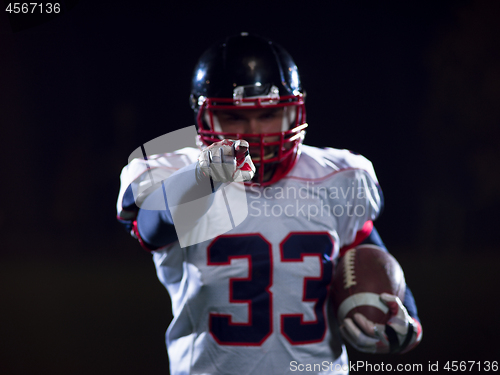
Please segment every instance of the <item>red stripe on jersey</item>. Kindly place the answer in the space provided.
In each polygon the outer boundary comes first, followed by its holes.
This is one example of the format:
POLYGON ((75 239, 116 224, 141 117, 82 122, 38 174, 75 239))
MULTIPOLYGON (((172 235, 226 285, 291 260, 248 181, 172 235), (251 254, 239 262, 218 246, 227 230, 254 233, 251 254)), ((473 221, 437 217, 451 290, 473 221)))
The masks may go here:
POLYGON ((371 220, 367 221, 366 221, 362 228, 358 231, 354 240, 351 244, 343 246, 340 250, 339 255, 339 257, 341 257, 350 249, 357 246, 358 245, 364 241, 371 233, 373 229, 373 223, 371 220))

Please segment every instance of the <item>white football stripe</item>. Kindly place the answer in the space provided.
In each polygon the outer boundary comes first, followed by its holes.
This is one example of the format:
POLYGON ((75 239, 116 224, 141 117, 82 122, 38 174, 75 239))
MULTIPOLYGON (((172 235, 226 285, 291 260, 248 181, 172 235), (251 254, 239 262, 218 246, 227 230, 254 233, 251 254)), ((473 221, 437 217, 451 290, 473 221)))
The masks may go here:
POLYGON ((385 315, 388 311, 388 307, 379 299, 379 294, 371 293, 365 292, 367 293, 358 293, 351 296, 345 299, 338 308, 337 315, 339 322, 342 322, 345 317, 349 311, 358 306, 367 305, 375 307, 383 311, 385 315))

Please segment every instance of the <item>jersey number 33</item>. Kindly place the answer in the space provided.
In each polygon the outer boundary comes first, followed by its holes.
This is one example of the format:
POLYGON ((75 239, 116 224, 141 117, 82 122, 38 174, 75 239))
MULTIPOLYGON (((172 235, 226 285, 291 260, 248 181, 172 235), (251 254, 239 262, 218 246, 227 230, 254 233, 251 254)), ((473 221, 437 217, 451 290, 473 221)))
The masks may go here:
MULTIPOLYGON (((271 334, 273 329, 272 283, 273 281, 272 246, 261 234, 246 234, 242 235, 224 235, 216 238, 207 249, 208 266, 229 266, 232 259, 239 258, 247 259, 249 272, 247 278, 229 278, 229 299, 231 303, 248 304, 248 323, 233 323, 231 315, 222 313, 211 313, 209 317, 209 329, 211 334, 220 345, 260 346, 271 334)), ((280 333, 293 345, 313 343, 323 341, 326 332, 325 305, 328 294, 328 289, 332 278, 333 266, 331 258, 333 247, 332 237, 327 233, 319 232, 291 232, 280 244, 280 262, 304 262, 304 257, 319 257, 320 276, 303 275, 303 284, 302 301, 314 304, 315 321, 305 321, 303 313, 283 314, 276 316, 280 321, 280 333)))

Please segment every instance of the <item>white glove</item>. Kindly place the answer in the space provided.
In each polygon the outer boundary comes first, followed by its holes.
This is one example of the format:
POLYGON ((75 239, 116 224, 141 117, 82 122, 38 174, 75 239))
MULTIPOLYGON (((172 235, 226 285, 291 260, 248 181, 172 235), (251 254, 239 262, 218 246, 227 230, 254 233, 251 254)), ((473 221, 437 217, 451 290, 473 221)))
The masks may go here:
POLYGON ((422 329, 420 323, 409 316, 408 312, 399 298, 390 294, 384 293, 380 295, 381 301, 388 306, 391 317, 385 325, 381 324, 377 324, 367 319, 364 315, 357 313, 354 315, 354 319, 349 318, 345 318, 340 328, 343 337, 355 348, 360 351, 368 353, 403 353, 408 351, 415 347, 421 340, 422 336, 422 329))
POLYGON ((233 140, 226 139, 212 144, 202 151, 198 159, 198 165, 199 169, 204 176, 210 176, 214 181, 223 182, 238 182, 249 181, 254 177, 256 169, 249 155, 249 145, 247 141, 243 140, 233 140))

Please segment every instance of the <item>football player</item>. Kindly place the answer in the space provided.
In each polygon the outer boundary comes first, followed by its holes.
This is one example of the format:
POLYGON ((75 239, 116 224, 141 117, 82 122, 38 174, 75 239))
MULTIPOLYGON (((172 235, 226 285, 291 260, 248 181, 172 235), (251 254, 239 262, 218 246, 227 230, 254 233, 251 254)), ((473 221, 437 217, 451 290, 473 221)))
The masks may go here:
POLYGON ((364 157, 344 150, 306 146, 303 142, 307 125, 304 93, 297 67, 289 54, 279 45, 261 37, 244 33, 227 38, 208 49, 201 57, 194 70, 190 102, 195 115, 200 149, 184 148, 175 152, 134 159, 122 172, 122 183, 117 205, 119 219, 152 255, 159 278, 171 296, 173 319, 165 335, 172 374, 286 374, 301 370, 322 374, 348 374, 348 360, 343 339, 360 351, 375 353, 403 353, 417 345, 422 336, 415 303, 409 287, 403 301, 392 295, 379 296, 393 316, 385 325, 375 324, 362 315, 338 322, 329 299, 329 290, 335 265, 348 249, 367 243, 386 249, 372 223, 382 210, 383 199, 372 164, 364 157), (230 198, 230 185, 234 191, 244 191, 244 207, 235 207, 230 198), (140 190, 154 171, 163 173, 160 183, 140 190), (221 227, 229 213, 231 224, 229 230, 221 227), (184 205, 187 215, 179 214, 178 208, 184 205))

